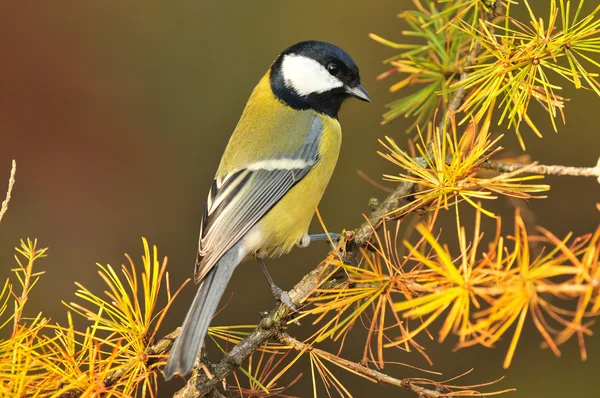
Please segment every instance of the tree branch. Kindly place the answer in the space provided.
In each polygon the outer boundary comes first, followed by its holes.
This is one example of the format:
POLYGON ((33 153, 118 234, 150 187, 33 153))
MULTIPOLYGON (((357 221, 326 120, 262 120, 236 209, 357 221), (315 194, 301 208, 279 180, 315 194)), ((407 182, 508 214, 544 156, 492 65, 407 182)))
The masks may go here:
MULTIPOLYGON (((453 395, 449 388, 438 382, 421 378, 417 379, 413 378, 407 378, 399 379, 340 357, 329 352, 313 347, 294 338, 287 334, 282 332, 277 335, 278 340, 283 344, 291 346, 297 351, 313 352, 318 356, 327 360, 340 367, 347 369, 356 374, 382 385, 388 385, 405 389, 417 393, 419 398, 444 398, 453 395), (423 385, 435 386, 435 389, 425 387, 423 385)), ((454 387, 455 390, 462 390, 463 394, 471 392, 459 387, 454 387)))
POLYGON ((493 170, 504 173, 508 173, 523 169, 528 173, 548 175, 571 176, 597 177, 599 184, 600 182, 600 159, 595 167, 577 167, 557 165, 546 165, 530 164, 528 165, 516 163, 508 163, 500 161, 488 160, 480 165, 481 168, 493 170))
POLYGON ((8 208, 9 203, 11 198, 11 194, 14 186, 15 181, 16 167, 16 161, 12 159, 12 164, 11 171, 9 179, 8 187, 5 199, 2 203, 0 209, 0 222, 1 222, 8 208))
POLYGON ((372 369, 366 367, 357 363, 349 361, 326 351, 315 348, 305 343, 301 342, 285 333, 281 333, 278 337, 282 344, 291 346, 297 351, 311 351, 322 357, 326 358, 339 366, 349 369, 353 372, 371 380, 375 380, 378 384, 395 386, 415 392, 421 397, 426 398, 438 398, 446 396, 442 392, 428 389, 412 384, 412 379, 408 378, 402 379, 398 379, 372 369))
POLYGON ((401 201, 412 194, 412 191, 414 184, 412 183, 403 182, 398 185, 395 191, 390 194, 383 202, 379 203, 367 221, 354 230, 352 236, 346 236, 347 240, 352 242, 354 247, 362 247, 369 241, 373 234, 374 230, 378 230, 384 221, 389 219, 388 215, 392 212, 400 207, 401 201))

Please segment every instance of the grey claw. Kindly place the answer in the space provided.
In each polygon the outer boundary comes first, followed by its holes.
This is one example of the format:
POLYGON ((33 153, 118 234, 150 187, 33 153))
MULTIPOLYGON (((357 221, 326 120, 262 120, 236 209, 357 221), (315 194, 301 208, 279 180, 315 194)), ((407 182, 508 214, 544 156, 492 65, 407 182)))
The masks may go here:
POLYGON ((279 301, 285 305, 292 311, 296 311, 297 309, 295 305, 293 303, 289 295, 286 291, 284 291, 278 287, 274 287, 272 292, 275 299, 279 301))
MULTIPOLYGON (((273 294, 276 299, 282 303, 292 311, 296 311, 298 309, 297 308, 293 303, 288 293, 277 287, 273 289, 273 294)), ((294 322, 297 326, 301 326, 299 321, 294 322)))

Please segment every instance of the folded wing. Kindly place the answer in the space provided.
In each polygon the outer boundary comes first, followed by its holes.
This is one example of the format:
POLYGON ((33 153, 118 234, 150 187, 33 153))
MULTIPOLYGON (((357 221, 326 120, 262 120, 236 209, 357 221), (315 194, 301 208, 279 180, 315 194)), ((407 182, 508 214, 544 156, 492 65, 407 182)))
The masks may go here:
POLYGON ((260 160, 245 167, 231 172, 214 180, 210 190, 202 221, 198 253, 195 266, 195 282, 199 283, 221 257, 243 237, 283 196, 311 170, 318 161, 319 139, 324 126, 316 115, 302 147, 291 155, 284 155, 270 159, 260 160))

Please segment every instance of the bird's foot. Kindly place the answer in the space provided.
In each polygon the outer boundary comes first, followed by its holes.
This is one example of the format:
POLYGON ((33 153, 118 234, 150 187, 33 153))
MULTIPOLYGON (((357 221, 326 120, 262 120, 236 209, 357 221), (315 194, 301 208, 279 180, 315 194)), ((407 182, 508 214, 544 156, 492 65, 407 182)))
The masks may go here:
POLYGON ((304 235, 301 239, 297 244, 298 247, 303 248, 307 247, 314 241, 327 241, 331 242, 335 245, 342 238, 342 234, 332 233, 324 233, 322 234, 304 235))
POLYGON ((292 311, 296 311, 297 309, 290 297, 288 293, 280 288, 275 284, 268 271, 264 262, 261 258, 257 258, 257 259, 270 286, 273 295, 276 300, 282 303, 286 306, 292 311))
POLYGON ((321 234, 317 234, 309 235, 308 236, 311 242, 314 241, 328 241, 330 240, 336 243, 342 238, 342 234, 334 233, 325 233, 321 234))
MULTIPOLYGON (((287 307, 290 311, 295 312, 297 308, 292 301, 288 293, 275 285, 272 285, 271 287, 274 298, 281 303, 287 307)), ((300 322, 297 320, 293 321, 297 326, 301 326, 300 322)))
POLYGON ((273 295, 275 299, 283 304, 287 307, 292 311, 296 311, 298 309, 297 308, 292 301, 288 293, 277 286, 272 284, 271 288, 273 295))

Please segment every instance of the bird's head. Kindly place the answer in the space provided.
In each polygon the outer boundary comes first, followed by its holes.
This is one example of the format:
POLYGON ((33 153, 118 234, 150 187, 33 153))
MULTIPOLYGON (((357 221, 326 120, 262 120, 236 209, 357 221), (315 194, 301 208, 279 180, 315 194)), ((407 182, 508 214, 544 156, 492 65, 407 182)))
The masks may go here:
POLYGON ((353 60, 344 50, 330 43, 319 41, 303 41, 288 48, 280 54, 271 67, 270 82, 274 94, 288 105, 296 109, 312 109, 336 118, 343 101, 351 96, 364 101, 371 101, 365 89, 361 86, 358 68, 353 60))

